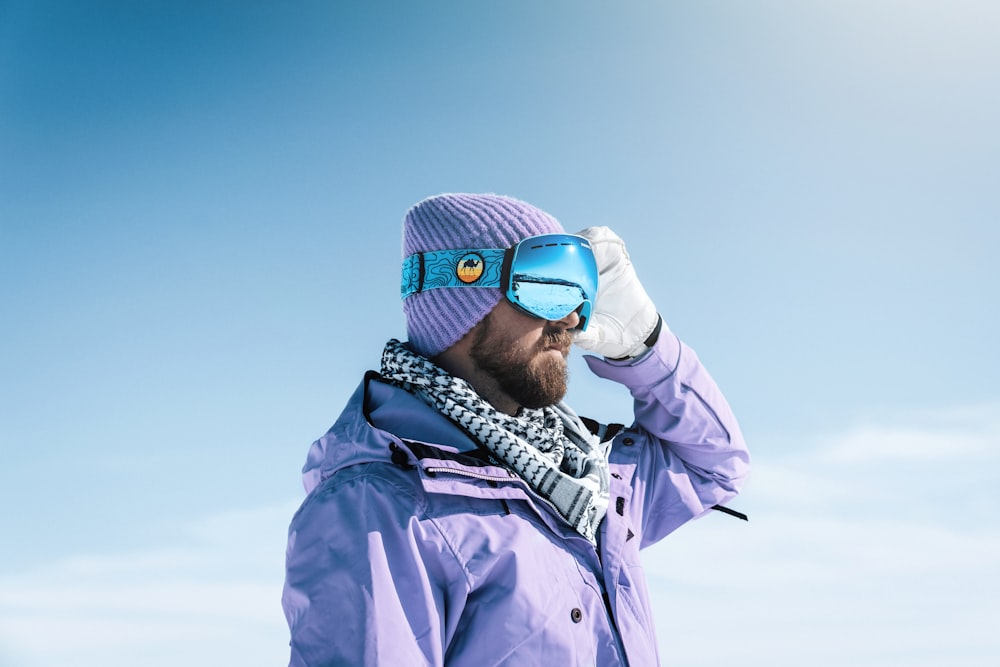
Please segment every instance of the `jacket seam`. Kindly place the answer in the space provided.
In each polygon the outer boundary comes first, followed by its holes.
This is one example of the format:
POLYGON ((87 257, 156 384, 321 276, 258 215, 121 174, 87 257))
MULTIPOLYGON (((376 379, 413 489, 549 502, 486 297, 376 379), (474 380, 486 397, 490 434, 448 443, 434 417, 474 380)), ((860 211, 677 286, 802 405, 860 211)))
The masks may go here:
POLYGON ((473 589, 472 576, 464 564, 465 561, 457 547, 442 529, 435 518, 431 517, 425 510, 424 514, 426 521, 432 525, 450 552, 451 557, 454 559, 457 566, 465 578, 466 592, 471 593, 473 589))

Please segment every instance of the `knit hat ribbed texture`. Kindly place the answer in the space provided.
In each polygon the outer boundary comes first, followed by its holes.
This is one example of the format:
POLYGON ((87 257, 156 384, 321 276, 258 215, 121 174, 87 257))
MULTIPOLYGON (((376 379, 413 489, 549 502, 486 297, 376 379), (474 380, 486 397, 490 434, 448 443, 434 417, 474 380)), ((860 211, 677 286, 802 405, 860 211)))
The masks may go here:
MULTIPOLYGON (((470 249, 507 248, 530 236, 549 233, 563 233, 563 228, 555 218, 523 201, 495 194, 442 194, 419 202, 405 215, 403 237, 403 259, 415 253, 449 249, 470 249)), ((414 350, 426 357, 433 357, 447 349, 459 340, 490 312, 504 296, 499 288, 455 287, 434 289, 412 295, 403 300, 409 343, 414 350)))

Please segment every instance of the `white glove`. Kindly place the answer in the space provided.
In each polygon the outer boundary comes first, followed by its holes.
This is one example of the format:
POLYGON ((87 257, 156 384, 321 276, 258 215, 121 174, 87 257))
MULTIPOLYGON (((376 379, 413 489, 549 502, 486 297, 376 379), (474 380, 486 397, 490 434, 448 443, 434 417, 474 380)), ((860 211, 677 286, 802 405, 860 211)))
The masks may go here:
POLYGON ((576 233, 590 240, 599 272, 599 286, 590 320, 585 331, 576 333, 575 341, 580 347, 612 359, 622 359, 636 356, 647 349, 646 342, 661 322, 656 308, 639 281, 623 241, 609 227, 599 226, 585 229, 576 233))

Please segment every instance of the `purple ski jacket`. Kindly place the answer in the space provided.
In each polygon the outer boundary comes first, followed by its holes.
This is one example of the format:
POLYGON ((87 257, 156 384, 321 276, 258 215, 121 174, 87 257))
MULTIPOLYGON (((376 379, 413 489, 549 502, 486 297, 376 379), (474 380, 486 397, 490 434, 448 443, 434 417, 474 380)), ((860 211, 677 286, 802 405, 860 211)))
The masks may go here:
POLYGON ((308 495, 290 523, 283 606, 291 634, 291 666, 348 665, 483 667, 494 665, 601 666, 647 667, 659 664, 654 627, 639 550, 663 538, 685 522, 734 497, 748 470, 749 458, 738 425, 721 393, 692 350, 666 330, 652 350, 630 363, 585 358, 594 374, 624 384, 634 397, 634 424, 618 431, 601 426, 598 433, 609 437, 610 503, 595 546, 573 530, 517 476, 479 456, 463 431, 418 399, 369 372, 330 431, 311 446, 303 473, 308 495))

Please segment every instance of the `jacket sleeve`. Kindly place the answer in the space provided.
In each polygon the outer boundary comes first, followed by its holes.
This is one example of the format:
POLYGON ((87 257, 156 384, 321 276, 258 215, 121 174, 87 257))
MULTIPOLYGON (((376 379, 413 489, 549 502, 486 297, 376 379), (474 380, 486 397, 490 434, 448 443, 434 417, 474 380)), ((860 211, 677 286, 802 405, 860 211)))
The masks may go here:
MULTIPOLYGON (((690 519, 702 515, 714 505, 725 503, 737 494, 749 470, 749 455, 737 422, 725 398, 694 352, 666 328, 654 347, 645 354, 633 360, 618 362, 587 356, 586 361, 595 375, 624 384, 634 397, 634 429, 641 437, 632 439, 643 446, 629 448, 628 455, 636 464, 632 504, 639 503, 643 547, 656 542, 690 519)), ((627 442, 628 435, 616 438, 615 449, 625 449, 620 443, 627 442)))
POLYGON ((397 469, 388 464, 373 464, 343 471, 320 486, 308 497, 291 522, 286 560, 286 579, 281 602, 290 628, 291 667, 346 665, 371 666, 442 665, 450 634, 445 609, 461 610, 468 582, 432 522, 420 519, 420 500, 405 479, 393 479, 397 469))

